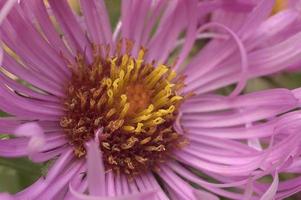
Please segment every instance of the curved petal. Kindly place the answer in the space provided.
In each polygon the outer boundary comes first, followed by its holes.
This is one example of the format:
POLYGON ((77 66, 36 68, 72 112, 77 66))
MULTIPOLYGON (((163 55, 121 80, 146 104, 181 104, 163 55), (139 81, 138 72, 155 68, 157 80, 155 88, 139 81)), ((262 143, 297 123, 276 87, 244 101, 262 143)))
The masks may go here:
POLYGON ((262 196, 260 199, 261 200, 273 200, 277 191, 278 186, 279 182, 278 173, 276 173, 274 177, 274 179, 272 183, 268 189, 262 196))
POLYGON ((21 137, 19 136, 24 136, 30 138, 30 139, 27 146, 27 151, 29 155, 30 155, 41 150, 45 144, 45 138, 43 129, 36 123, 32 122, 33 123, 27 123, 19 126, 15 131, 15 135, 21 137))

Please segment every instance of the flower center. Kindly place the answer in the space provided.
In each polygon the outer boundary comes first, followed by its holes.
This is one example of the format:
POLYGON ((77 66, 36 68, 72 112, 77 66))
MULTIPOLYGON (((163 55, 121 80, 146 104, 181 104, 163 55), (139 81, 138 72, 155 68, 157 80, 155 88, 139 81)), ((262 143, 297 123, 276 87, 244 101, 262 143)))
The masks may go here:
POLYGON ((137 84, 132 84, 128 86, 127 85, 126 92, 127 93, 125 93, 128 99, 129 105, 130 105, 129 107, 128 114, 131 115, 138 112, 140 110, 142 110, 146 108, 150 105, 151 91, 145 88, 144 89, 144 85, 139 83, 135 83, 137 84))
POLYGON ((183 86, 183 78, 177 77, 176 74, 170 67, 160 64, 156 66, 152 63, 148 63, 144 61, 145 50, 141 49, 137 58, 132 57, 129 53, 121 54, 119 50, 115 55, 109 56, 108 52, 104 53, 106 48, 94 47, 94 58, 92 64, 87 64, 83 56, 77 56, 75 66, 71 66, 72 72, 72 78, 67 86, 66 93, 66 100, 64 98, 65 114, 61 119, 60 124, 69 139, 70 143, 74 147, 74 152, 77 157, 83 157, 86 153, 84 143, 94 138, 97 131, 102 129, 102 133, 98 135, 99 147, 103 154, 104 163, 107 170, 112 170, 115 172, 121 172, 132 176, 138 174, 151 170, 156 170, 158 165, 171 157, 171 151, 177 148, 181 148, 186 142, 185 138, 178 134, 173 127, 179 105, 183 100, 183 96, 179 95, 179 91, 183 86))

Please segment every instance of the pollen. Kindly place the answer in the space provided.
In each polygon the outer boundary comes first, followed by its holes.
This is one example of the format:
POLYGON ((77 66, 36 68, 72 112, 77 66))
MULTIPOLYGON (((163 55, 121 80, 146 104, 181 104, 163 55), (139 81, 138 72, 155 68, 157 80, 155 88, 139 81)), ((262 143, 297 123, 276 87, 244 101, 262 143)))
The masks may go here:
POLYGON ((130 104, 128 112, 129 115, 134 114, 147 108, 148 105, 150 105, 151 91, 145 88, 143 84, 141 84, 137 83, 139 84, 134 84, 127 86, 126 91, 126 97, 128 98, 129 106, 130 104))
POLYGON ((140 49, 139 54, 135 57, 130 54, 132 44, 128 42, 123 55, 120 43, 116 46, 117 52, 112 56, 108 46, 95 45, 93 50, 94 54, 93 61, 89 63, 83 55, 78 55, 74 62, 67 62, 72 72, 72 78, 66 86, 66 97, 63 101, 65 113, 61 119, 60 124, 74 150, 76 157, 80 158, 86 155, 85 143, 96 137, 99 143, 99 148, 103 155, 103 160, 107 170, 112 170, 117 173, 122 173, 132 176, 158 169, 158 165, 172 158, 172 152, 186 144, 187 140, 174 129, 173 125, 178 114, 178 108, 185 98, 181 93, 184 78, 177 75, 169 66, 162 64, 155 64, 156 62, 148 62, 144 60, 146 52, 145 48, 140 49), (99 128, 103 130, 101 134, 95 135, 99 128))

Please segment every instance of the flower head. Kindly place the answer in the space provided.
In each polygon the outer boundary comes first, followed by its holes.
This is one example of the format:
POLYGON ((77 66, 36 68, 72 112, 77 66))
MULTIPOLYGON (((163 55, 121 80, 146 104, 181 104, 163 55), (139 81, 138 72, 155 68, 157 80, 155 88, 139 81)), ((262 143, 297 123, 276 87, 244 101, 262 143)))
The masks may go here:
POLYGON ((119 42, 116 47, 116 54, 110 55, 110 47, 95 47, 93 60, 91 64, 85 64, 88 62, 82 56, 78 56, 74 67, 71 63, 72 75, 71 81, 66 86, 66 97, 64 100, 65 114, 60 121, 60 125, 64 130, 74 150, 75 155, 80 158, 86 154, 85 143, 94 138, 98 129, 102 129, 102 133, 98 137, 105 164, 107 168, 119 173, 120 172, 130 175, 136 174, 157 168, 158 164, 164 162, 167 156, 173 149, 178 148, 184 145, 185 141, 173 128, 173 124, 176 118, 179 106, 184 97, 180 95, 179 90, 184 86, 183 79, 176 77, 176 73, 169 67, 161 64, 154 66, 155 64, 144 62, 145 49, 141 49, 137 58, 131 57, 132 44, 129 42, 126 47, 126 54, 120 55, 122 46, 119 42))
MULTIPOLYGON (((138 0, 122 1, 120 21, 112 32, 104 1, 98 0, 81 0, 78 13, 71 9, 67 1, 50 0, 46 1, 28 0, 16 4, 1 25, 0 35, 4 51, 0 77, 0 108, 11 116, 0 120, 0 132, 17 136, 1 140, 0 155, 8 157, 28 156, 35 162, 51 162, 48 173, 28 188, 12 196, 4 194, 5 198, 28 199, 152 199, 217 199, 217 195, 235 199, 270 199, 277 195, 278 175, 289 163, 291 159, 299 156, 296 150, 301 140, 291 133, 286 139, 281 137, 288 130, 287 121, 290 117, 282 114, 298 107, 300 98, 298 92, 285 89, 276 89, 240 95, 248 79, 277 72, 300 61, 301 32, 295 30, 285 38, 281 37, 300 15, 294 8, 286 8, 287 16, 282 13, 270 14, 275 3, 270 0, 264 0, 253 3, 246 3, 222 1, 160 1, 138 0), (222 95, 216 90, 237 82, 229 96, 222 95), (197 40, 211 38, 202 49, 193 46, 197 40), (273 182, 269 185, 261 184, 260 178, 273 175, 273 182), (275 22, 275 18, 283 20, 281 24, 275 22)), ((8 5, 0 1, 3 9, 8 5)))

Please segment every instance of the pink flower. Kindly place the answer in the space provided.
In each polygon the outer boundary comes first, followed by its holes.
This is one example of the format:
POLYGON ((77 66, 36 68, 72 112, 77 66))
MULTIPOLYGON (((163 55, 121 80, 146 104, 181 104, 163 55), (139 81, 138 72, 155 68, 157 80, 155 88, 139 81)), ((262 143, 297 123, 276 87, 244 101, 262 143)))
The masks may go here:
MULTIPOLYGON (((122 1, 120 21, 112 32, 104 2, 100 0, 80 0, 81 11, 79 15, 74 12, 65 0, 50 0, 46 3, 38 0, 26 0, 16 4, 9 13, 13 1, 1 1, 2 11, 0 15, 2 45, 4 50, 0 78, 0 108, 11 116, 0 120, 0 132, 16 136, 9 139, 0 140, 0 155, 6 157, 27 156, 35 162, 51 161, 52 165, 47 174, 25 190, 14 195, 0 194, 7 199, 97 199, 102 200, 149 199, 172 200, 218 199, 217 195, 233 199, 253 199, 270 200, 279 194, 278 185, 281 193, 287 187, 280 184, 278 176, 299 154, 300 138, 288 132, 295 123, 289 123, 292 115, 281 115, 300 106, 298 90, 276 89, 240 95, 248 79, 281 71, 300 61, 301 51, 301 34, 298 29, 283 37, 287 29, 298 20, 299 12, 293 8, 271 16, 274 1, 264 0, 244 3, 237 1, 164 1, 134 0, 122 1), (232 84, 237 84, 229 96, 220 95, 217 90, 232 84), (260 184, 260 178, 273 175, 273 182, 268 185, 260 184), (201 50, 195 44, 198 39, 210 39, 201 50)), ((289 187, 290 194, 295 191, 289 187)))

